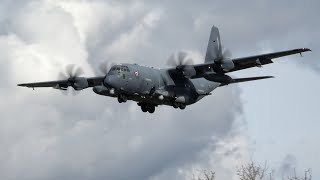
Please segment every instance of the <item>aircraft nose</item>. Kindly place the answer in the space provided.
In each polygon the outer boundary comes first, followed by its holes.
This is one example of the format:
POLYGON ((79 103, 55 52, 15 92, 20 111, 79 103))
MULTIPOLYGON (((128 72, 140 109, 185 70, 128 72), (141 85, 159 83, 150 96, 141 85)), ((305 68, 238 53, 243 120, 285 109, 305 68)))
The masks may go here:
POLYGON ((116 88, 117 77, 114 75, 110 75, 106 76, 106 77, 104 81, 104 85, 107 87, 112 88, 116 88))

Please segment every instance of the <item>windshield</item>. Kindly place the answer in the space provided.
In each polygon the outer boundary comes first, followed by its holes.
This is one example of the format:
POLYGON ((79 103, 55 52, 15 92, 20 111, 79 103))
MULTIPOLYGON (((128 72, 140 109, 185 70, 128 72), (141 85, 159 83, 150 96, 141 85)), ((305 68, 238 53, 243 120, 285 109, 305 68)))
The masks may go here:
POLYGON ((116 65, 118 66, 113 66, 110 71, 111 72, 116 72, 114 71, 119 72, 130 72, 129 68, 126 66, 122 66, 116 65))

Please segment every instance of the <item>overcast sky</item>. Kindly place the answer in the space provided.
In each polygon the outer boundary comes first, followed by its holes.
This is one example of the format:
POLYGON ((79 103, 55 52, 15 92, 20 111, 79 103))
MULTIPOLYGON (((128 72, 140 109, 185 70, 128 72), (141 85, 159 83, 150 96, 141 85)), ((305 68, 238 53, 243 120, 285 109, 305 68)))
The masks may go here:
POLYGON ((218 179, 235 179, 236 169, 240 164, 253 160, 263 163, 267 161, 277 174, 278 178, 291 172, 294 166, 300 172, 309 168, 313 169, 314 180, 320 177, 319 163, 320 159, 319 108, 320 94, 319 71, 320 24, 318 20, 320 3, 315 0, 300 1, 294 0, 274 1, 266 0, 237 2, 226 0, 181 1, 129 0, 120 2, 115 0, 0 0, 0 77, 2 81, 0 88, 0 179, 92 179, 147 180, 170 179, 188 179, 200 169, 214 169, 218 179), (199 63, 203 62, 210 30, 213 24, 219 27, 223 45, 232 51, 233 57, 239 57, 268 52, 305 47, 311 48, 313 52, 288 57, 275 60, 274 64, 232 74, 237 77, 264 75, 275 75, 276 79, 271 79, 218 88, 208 97, 182 111, 164 106, 157 108, 154 115, 143 113, 134 101, 119 105, 116 99, 95 95, 90 88, 83 91, 77 96, 65 96, 55 89, 42 89, 34 91, 30 89, 18 88, 15 84, 25 82, 54 80, 67 64, 74 63, 84 68, 88 77, 98 74, 97 67, 104 62, 121 62, 136 63, 157 67, 166 67, 166 61, 171 54, 183 50, 188 52, 199 63))

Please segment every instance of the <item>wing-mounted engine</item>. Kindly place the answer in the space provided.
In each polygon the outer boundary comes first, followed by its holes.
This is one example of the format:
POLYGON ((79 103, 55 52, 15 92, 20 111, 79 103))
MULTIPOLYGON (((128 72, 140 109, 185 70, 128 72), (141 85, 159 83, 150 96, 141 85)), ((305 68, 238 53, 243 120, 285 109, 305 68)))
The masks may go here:
POLYGON ((223 70, 227 72, 233 69, 234 69, 235 66, 232 60, 233 59, 228 58, 224 58, 226 59, 223 59, 220 61, 221 67, 223 70))
POLYGON ((67 65, 64 73, 62 72, 59 73, 59 77, 57 77, 61 80, 65 80, 67 81, 60 84, 58 84, 54 87, 55 89, 66 90, 69 86, 73 87, 74 90, 79 91, 85 89, 89 87, 89 84, 87 78, 82 77, 78 77, 83 74, 85 73, 81 67, 77 67, 73 64, 69 64, 71 65, 67 65))
POLYGON ((196 75, 196 71, 193 65, 179 65, 181 66, 177 66, 176 69, 179 72, 186 78, 190 78, 196 75))
POLYGON ((190 57, 189 58, 187 53, 182 51, 175 55, 171 55, 167 62, 167 65, 174 67, 175 67, 175 70, 173 70, 169 71, 170 76, 173 77, 177 78, 181 77, 186 78, 190 78, 196 75, 196 71, 193 65, 194 64, 192 59, 190 57))
POLYGON ((231 57, 232 57, 231 51, 227 49, 225 50, 224 50, 221 57, 214 60, 215 64, 219 65, 224 72, 227 72, 235 68, 234 62, 233 61, 231 57))
POLYGON ((76 90, 82 90, 88 88, 89 86, 87 79, 83 77, 76 77, 76 78, 68 80, 71 84, 72 87, 76 90))

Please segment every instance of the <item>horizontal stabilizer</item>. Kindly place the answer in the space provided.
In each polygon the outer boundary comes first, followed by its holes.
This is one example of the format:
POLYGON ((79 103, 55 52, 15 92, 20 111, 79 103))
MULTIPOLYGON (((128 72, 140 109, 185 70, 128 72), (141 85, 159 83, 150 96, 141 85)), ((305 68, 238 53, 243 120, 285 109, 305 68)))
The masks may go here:
MULTIPOLYGON (((259 77, 255 77, 241 78, 233 79, 233 82, 232 83, 228 83, 231 84, 245 82, 259 80, 271 78, 275 78, 272 76, 261 76, 259 77)), ((222 84, 219 86, 224 86, 229 84, 222 84)))

